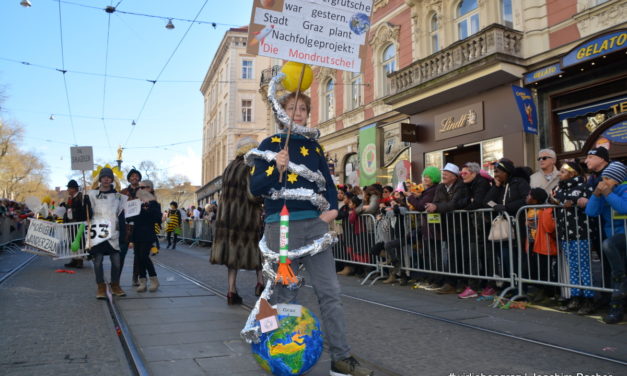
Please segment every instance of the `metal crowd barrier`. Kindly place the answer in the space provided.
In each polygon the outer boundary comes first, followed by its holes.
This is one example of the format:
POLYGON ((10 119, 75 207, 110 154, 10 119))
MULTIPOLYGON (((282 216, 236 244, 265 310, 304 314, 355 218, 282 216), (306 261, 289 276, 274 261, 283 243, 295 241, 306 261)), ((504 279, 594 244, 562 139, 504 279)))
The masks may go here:
POLYGON ((86 243, 86 239, 85 232, 79 233, 80 224, 86 224, 86 222, 62 223, 57 223, 31 218, 29 218, 29 227, 37 226, 39 224, 43 225, 40 227, 45 229, 45 233, 41 231, 33 235, 32 241, 28 232, 25 238, 25 244, 21 249, 22 251, 39 255, 52 256, 54 260, 86 256, 89 254, 85 251, 86 243), (73 251, 71 246, 74 241, 78 241, 76 251, 73 251), (40 242, 45 243, 45 248, 35 245, 40 242), (49 238, 53 239, 51 242, 49 238))
MULTIPOLYGON (((203 243, 212 243, 213 239, 213 230, 209 222, 203 219, 188 220, 190 219, 182 221, 181 227, 181 235, 178 236, 179 242, 183 242, 190 246, 197 246, 203 243), (191 244, 187 244, 188 241, 191 244)), ((165 235, 165 229, 168 225, 164 223, 162 226, 162 235, 165 235)))
MULTIPOLYGON (((562 297, 569 298, 573 295, 586 295, 590 297, 594 291, 611 293, 612 289, 609 264, 602 250, 602 245, 605 238, 601 217, 588 217, 577 206, 569 208, 552 205, 523 206, 517 213, 517 219, 526 223, 518 228, 518 249, 522 250, 518 255, 518 293, 513 299, 517 299, 525 296, 526 285, 552 286, 560 289, 562 297), (539 234, 537 227, 542 224, 542 211, 546 211, 547 217, 552 217, 553 221, 548 223, 551 232, 539 234), (539 242, 549 247, 533 248, 539 242)), ((627 219, 622 219, 624 234, 627 238, 627 219)), ((616 229, 612 220, 611 227, 614 234, 616 229)))
POLYGON ((20 247, 16 244, 24 240, 26 231, 28 225, 28 221, 18 221, 12 218, 6 217, 0 217, 0 250, 5 250, 9 252, 15 252, 20 250, 20 247))
MULTIPOLYGON (((340 238, 333 248, 335 261, 347 264, 367 266, 374 269, 362 280, 363 285, 374 276, 371 285, 386 275, 385 270, 398 267, 402 273, 413 272, 426 277, 478 279, 506 285, 500 297, 512 290, 516 292, 512 300, 523 298, 528 284, 560 287, 562 296, 568 298, 573 289, 603 292, 611 292, 609 265, 602 251, 604 237, 601 217, 588 217, 580 211, 552 205, 537 206, 525 206, 518 211, 515 217, 502 213, 510 228, 511 236, 498 240, 491 240, 489 234, 494 220, 498 214, 491 209, 480 209, 472 211, 452 211, 439 217, 423 212, 408 212, 400 217, 395 216, 391 219, 401 223, 390 223, 390 217, 382 216, 362 215, 354 226, 348 220, 336 221, 334 227, 340 238), (538 222, 539 210, 550 209, 554 233, 546 235, 555 238, 554 254, 547 256, 534 252, 529 240, 539 236, 532 232, 538 222), (574 232, 564 231, 557 222, 568 216, 570 230, 579 230, 574 232), (388 262, 384 262, 378 255, 380 250, 386 250, 388 262), (587 235, 582 238, 577 232, 582 231, 587 235)), ((621 222, 627 234, 627 218, 621 222)))
MULTIPOLYGON (((384 270, 392 268, 397 265, 403 273, 414 272, 427 276, 443 278, 471 278, 510 284, 502 293, 502 296, 515 287, 516 260, 513 256, 516 244, 515 240, 512 236, 501 240, 489 240, 490 225, 498 214, 490 209, 482 209, 474 211, 453 211, 439 216, 424 212, 408 212, 400 217, 361 215, 356 227, 345 220, 339 225, 340 241, 334 245, 333 250, 337 262, 368 266, 375 269, 362 280, 363 285, 376 274, 370 285, 385 276, 384 270), (392 262, 383 262, 377 254, 384 249, 392 262)), ((515 234, 513 219, 505 213, 503 217, 507 222, 512 234, 515 234)))

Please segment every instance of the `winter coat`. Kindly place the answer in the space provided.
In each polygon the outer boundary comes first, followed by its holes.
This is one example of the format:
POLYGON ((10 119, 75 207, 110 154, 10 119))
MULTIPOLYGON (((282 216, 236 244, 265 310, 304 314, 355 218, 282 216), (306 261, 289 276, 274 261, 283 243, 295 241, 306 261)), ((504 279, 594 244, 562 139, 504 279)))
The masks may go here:
POLYGON ((90 212, 90 218, 92 214, 90 202, 87 195, 83 198, 83 194, 80 192, 78 192, 75 197, 68 198, 66 202, 66 211, 63 217, 63 223, 79 222, 87 220, 87 210, 91 211, 90 212))
POLYGON ((250 168, 245 164, 243 156, 238 156, 228 164, 222 175, 222 192, 220 196, 215 227, 215 233, 210 260, 212 264, 221 264, 233 269, 240 269, 255 270, 261 268, 261 254, 258 246, 260 238, 261 230, 263 228, 261 202, 251 194, 249 187, 250 173, 250 168))
POLYGON ((530 209, 528 212, 528 219, 536 221, 536 225, 535 232, 530 235, 534 242, 533 252, 544 255, 549 255, 553 256, 557 255, 557 246, 555 232, 556 227, 552 208, 545 208, 543 209, 530 209))
POLYGON ((559 172, 555 167, 554 170, 551 174, 551 178, 548 182, 545 177, 544 173, 541 169, 530 176, 530 188, 542 188, 550 195, 559 182, 559 172))
POLYGON ((419 211, 421 212, 425 211, 425 204, 433 202, 437 185, 432 185, 432 186, 423 191, 420 196, 411 195, 407 198, 408 202, 412 205, 415 211, 419 211))
POLYGON ((578 207, 576 203, 579 198, 589 198, 592 193, 592 189, 586 182, 583 176, 576 176, 571 179, 560 181, 553 193, 553 198, 561 204, 567 201, 571 201, 573 205, 569 208, 564 207, 555 209, 555 215, 557 222, 558 235, 561 242, 562 241, 587 240, 591 230, 589 223, 589 219, 585 214, 584 209, 578 207))
POLYGON ((491 201, 492 201, 498 205, 503 205, 504 202, 505 209, 509 215, 514 216, 520 208, 526 204, 526 198, 529 193, 530 189, 529 183, 525 179, 517 177, 512 177, 507 183, 500 186, 493 185, 488 192, 484 201, 486 205, 491 201), (508 186, 507 193, 507 197, 503 197, 505 193, 507 184, 508 186))
POLYGON ((473 210, 483 208, 485 207, 485 198, 491 187, 490 181, 479 174, 470 182, 471 183, 466 184, 469 194, 470 199, 468 205, 464 208, 467 210, 473 210))
POLYGON ((625 219, 612 219, 616 214, 621 215, 627 214, 627 182, 624 182, 620 185, 615 186, 611 193, 606 196, 601 195, 601 196, 592 195, 586 207, 585 212, 587 215, 592 217, 601 215, 603 223, 604 233, 609 238, 615 234, 624 233, 625 231, 625 219))
POLYGON ((132 242, 154 242, 155 238, 155 225, 161 221, 161 207, 159 203, 153 200, 146 203, 142 203, 140 214, 136 216, 132 217, 134 224, 132 235, 132 242))

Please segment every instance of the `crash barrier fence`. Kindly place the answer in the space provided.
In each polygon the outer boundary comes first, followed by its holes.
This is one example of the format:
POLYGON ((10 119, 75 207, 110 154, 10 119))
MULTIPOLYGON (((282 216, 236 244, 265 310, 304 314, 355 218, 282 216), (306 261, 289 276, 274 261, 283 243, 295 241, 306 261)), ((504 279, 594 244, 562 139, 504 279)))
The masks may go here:
POLYGON ((17 243, 21 242, 25 236, 27 225, 27 221, 18 221, 12 218, 8 217, 0 217, 0 250, 4 250, 12 252, 19 250, 19 247, 17 243))
MULTIPOLYGON (((522 207, 515 216, 496 212, 491 209, 481 209, 470 211, 454 211, 438 215, 422 212, 407 212, 403 215, 386 216, 360 215, 352 224, 349 220, 335 221, 334 228, 340 240, 332 247, 336 261, 345 264, 366 266, 374 269, 361 282, 374 284, 378 280, 385 277, 387 269, 395 268, 402 273, 414 272, 423 277, 445 281, 452 278, 475 279, 475 284, 491 282, 500 285, 507 284, 500 297, 513 290, 515 294, 513 300, 524 297, 527 285, 548 285, 560 288, 565 296, 581 294, 582 290, 612 292, 609 264, 603 252, 603 223, 600 217, 587 217, 581 209, 546 205, 522 207), (550 211, 548 227, 554 227, 550 233, 542 231, 542 236, 554 239, 552 254, 546 255, 538 248, 534 252, 534 246, 540 233, 537 229, 540 221, 542 208, 550 211), (495 221, 504 223, 509 230, 509 236, 498 236, 495 221)), ((611 223, 613 233, 621 232, 620 228, 627 229, 627 220, 621 219, 611 223)))
POLYGON ((106 224, 101 224, 91 223, 92 229, 87 229, 87 222, 63 223, 57 223, 33 218, 29 218, 29 224, 24 241, 24 245, 21 249, 22 251, 39 255, 52 256, 54 260, 61 259, 66 259, 75 257, 88 256, 87 250, 88 236, 92 238, 91 242, 97 242, 96 238, 107 239, 111 235, 110 230, 106 224))

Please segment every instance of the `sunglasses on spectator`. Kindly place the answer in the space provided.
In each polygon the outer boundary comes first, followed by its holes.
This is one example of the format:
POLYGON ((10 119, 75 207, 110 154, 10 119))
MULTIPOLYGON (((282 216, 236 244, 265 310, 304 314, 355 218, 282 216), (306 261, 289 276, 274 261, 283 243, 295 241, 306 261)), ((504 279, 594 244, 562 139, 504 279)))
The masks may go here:
POLYGON ((147 186, 139 186, 138 189, 149 189, 149 187, 147 186))
POLYGON ((537 160, 539 161, 543 160, 542 161, 553 158, 549 156, 541 156, 543 157, 538 157, 537 160))

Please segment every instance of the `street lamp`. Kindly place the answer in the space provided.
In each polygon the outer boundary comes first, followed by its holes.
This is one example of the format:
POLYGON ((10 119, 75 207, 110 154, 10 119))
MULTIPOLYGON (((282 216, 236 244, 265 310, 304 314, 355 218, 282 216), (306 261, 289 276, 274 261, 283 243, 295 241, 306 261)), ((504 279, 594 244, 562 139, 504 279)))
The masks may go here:
POLYGON ((123 149, 120 145, 117 150, 117 158, 116 160, 118 168, 121 172, 121 165, 123 161, 123 155, 122 157, 123 151, 123 149))

